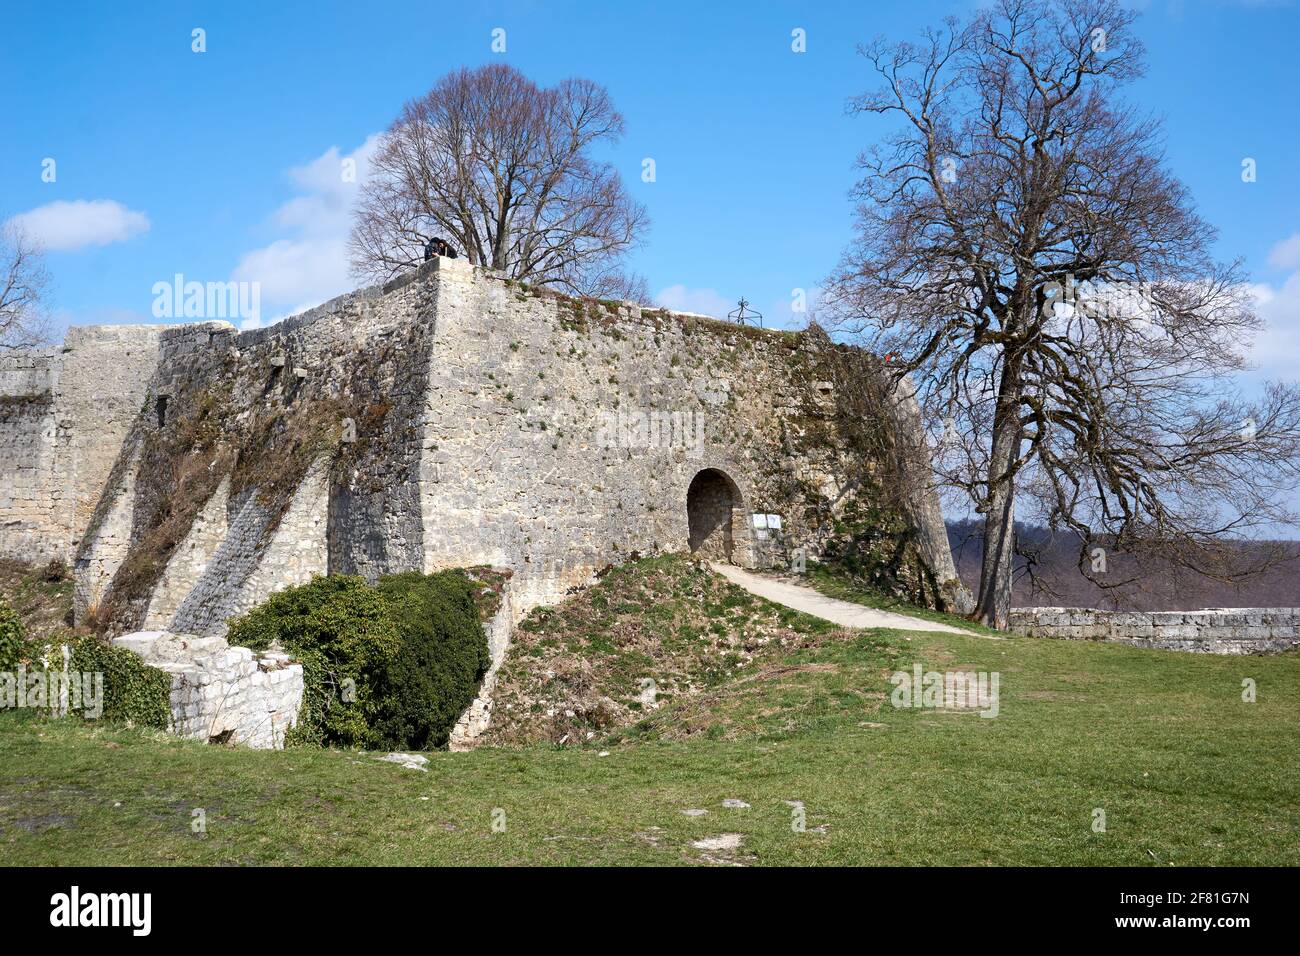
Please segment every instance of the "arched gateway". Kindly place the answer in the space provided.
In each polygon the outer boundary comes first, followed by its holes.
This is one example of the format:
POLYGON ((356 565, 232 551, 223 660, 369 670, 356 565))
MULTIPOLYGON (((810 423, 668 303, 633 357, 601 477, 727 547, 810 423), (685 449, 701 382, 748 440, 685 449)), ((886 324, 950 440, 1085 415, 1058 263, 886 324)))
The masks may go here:
POLYGON ((735 482, 719 469, 708 468, 697 473, 690 483, 687 493, 687 504, 690 552, 708 559, 733 562, 736 550, 736 536, 745 519, 743 498, 735 482))

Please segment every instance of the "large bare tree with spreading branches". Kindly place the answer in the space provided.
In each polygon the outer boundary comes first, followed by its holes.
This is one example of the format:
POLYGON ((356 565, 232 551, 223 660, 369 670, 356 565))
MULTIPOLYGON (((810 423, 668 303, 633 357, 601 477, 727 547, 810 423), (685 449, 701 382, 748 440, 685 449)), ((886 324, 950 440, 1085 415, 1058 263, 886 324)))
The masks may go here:
POLYGON ((967 493, 984 522, 984 552, 975 613, 982 622, 1003 628, 1010 608, 1017 503, 1051 527, 1079 535, 1080 570, 1105 585, 1106 549, 1156 552, 1183 566, 1220 577, 1248 573, 1250 568, 1214 566, 1215 555, 1243 553, 1213 543, 1296 519, 1281 503, 1300 475, 1300 393, 1294 385, 1269 385, 1257 402, 1242 401, 1230 378, 1247 366, 1244 353, 1259 326, 1239 263, 1218 262, 1210 251, 1217 234, 1195 211, 1187 190, 1164 166, 1159 124, 1120 99, 1116 90, 1142 72, 1144 51, 1133 30, 1135 14, 1112 0, 1000 0, 964 22, 950 20, 917 43, 874 42, 861 51, 881 78, 877 89, 852 101, 851 111, 895 118, 898 130, 860 158, 855 238, 829 286, 842 328, 865 337, 898 375, 910 374, 932 422, 942 425, 936 458, 942 479, 967 493))
POLYGON ((500 270, 514 279, 573 293, 604 297, 647 298, 644 283, 624 272, 624 260, 648 227, 646 212, 629 195, 615 169, 595 154, 620 139, 624 125, 605 88, 585 79, 566 79, 549 88, 540 87, 511 66, 495 64, 473 69, 461 69, 444 76, 428 93, 407 103, 381 141, 362 191, 350 244, 354 272, 363 277, 385 279, 422 261, 425 243, 434 236, 446 238, 472 262, 500 270))
POLYGON ((44 303, 49 281, 39 247, 18 227, 10 224, 0 228, 0 352, 37 347, 47 341, 47 324, 44 303))

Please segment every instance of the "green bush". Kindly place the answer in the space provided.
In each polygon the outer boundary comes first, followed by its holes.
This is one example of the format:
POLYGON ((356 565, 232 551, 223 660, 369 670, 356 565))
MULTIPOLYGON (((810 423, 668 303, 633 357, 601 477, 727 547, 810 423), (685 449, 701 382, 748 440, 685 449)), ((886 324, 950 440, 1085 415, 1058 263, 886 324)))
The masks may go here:
POLYGON ((46 660, 53 654, 58 657, 58 641, 29 634, 20 615, 4 597, 0 595, 0 671, 13 672, 21 665, 25 665, 29 673, 44 668, 46 660))
POLYGON ((125 649, 114 647, 93 636, 87 636, 69 641, 71 654, 69 668, 72 672, 103 673, 103 706, 102 719, 132 723, 136 725, 166 729, 170 720, 170 675, 143 662, 139 656, 125 649))
MULTIPOLYGON (((147 665, 136 655, 124 649, 112 647, 93 636, 67 639, 70 655, 68 667, 72 673, 103 674, 102 719, 133 723, 137 725, 166 729, 170 720, 170 675, 147 665)), ((43 660, 62 668, 60 641, 33 641, 26 637, 19 617, 4 599, 0 596, 0 671, 14 671, 23 663, 31 674, 45 667, 43 660)))
POLYGON ((303 711, 289 742, 366 748, 423 749, 444 746, 458 716, 471 703, 490 659, 474 598, 475 586, 463 572, 450 571, 428 576, 414 572, 382 578, 373 588, 354 576, 316 577, 308 584, 277 593, 249 613, 230 622, 229 643, 261 651, 276 643, 303 664, 305 688, 303 711))
POLYGON ((491 660, 474 598, 475 585, 457 569, 428 576, 413 572, 381 578, 375 588, 385 598, 401 636, 401 650, 385 670, 379 713, 373 726, 378 747, 426 749, 445 746, 458 717, 471 703, 491 660))
POLYGON ((384 599, 360 577, 339 575, 313 578, 310 583, 279 592, 247 614, 230 622, 228 642, 261 652, 275 642, 303 665, 305 690, 303 708, 289 741, 365 748, 373 745, 371 724, 378 714, 378 689, 386 666, 400 650, 400 639, 384 599))
POLYGON ((25 635, 21 620, 18 614, 1 595, 0 598, 0 671, 12 671, 23 658, 25 643, 25 635))

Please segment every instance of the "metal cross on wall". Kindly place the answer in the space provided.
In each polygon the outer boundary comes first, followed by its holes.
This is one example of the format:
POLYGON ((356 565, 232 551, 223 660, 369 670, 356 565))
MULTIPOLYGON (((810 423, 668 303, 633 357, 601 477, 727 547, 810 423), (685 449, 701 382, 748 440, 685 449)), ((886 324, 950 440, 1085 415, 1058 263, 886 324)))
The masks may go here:
POLYGON ((728 313, 728 318, 742 325, 748 321, 758 325, 761 329, 763 317, 761 313, 755 310, 749 308, 750 303, 742 296, 738 302, 738 308, 728 313))

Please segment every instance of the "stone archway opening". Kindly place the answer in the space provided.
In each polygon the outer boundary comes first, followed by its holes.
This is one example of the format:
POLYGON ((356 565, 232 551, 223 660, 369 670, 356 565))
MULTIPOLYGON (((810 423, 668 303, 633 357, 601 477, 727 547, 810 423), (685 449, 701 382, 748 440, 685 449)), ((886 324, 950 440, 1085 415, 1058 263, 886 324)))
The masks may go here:
POLYGON ((734 481, 721 471, 710 468, 697 473, 688 487, 687 498, 689 545, 691 553, 706 559, 733 563, 736 549, 736 521, 744 521, 742 497, 734 481))

